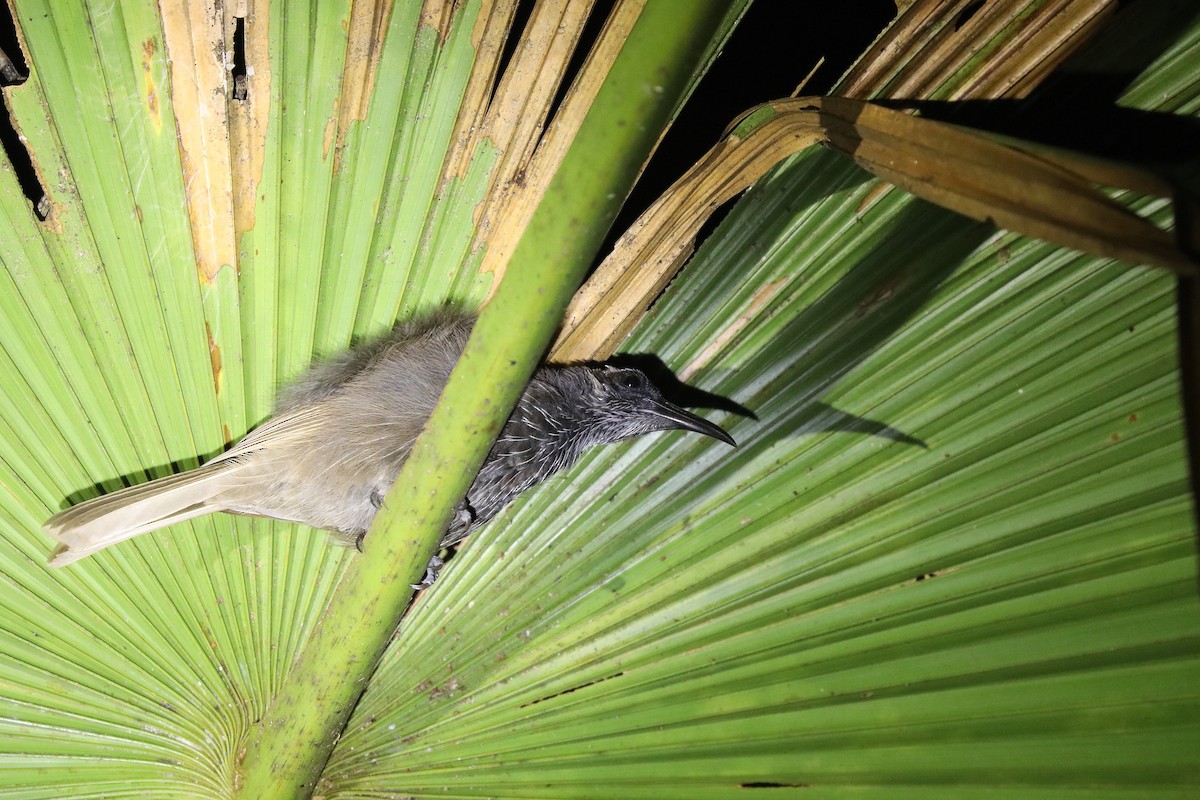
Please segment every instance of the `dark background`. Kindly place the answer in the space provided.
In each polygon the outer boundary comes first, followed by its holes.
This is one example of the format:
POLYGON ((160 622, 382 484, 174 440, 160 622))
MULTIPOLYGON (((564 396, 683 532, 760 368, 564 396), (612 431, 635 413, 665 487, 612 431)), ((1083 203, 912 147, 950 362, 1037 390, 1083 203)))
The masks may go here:
MULTIPOLYGON (((599 256, 606 254, 620 233, 627 229, 646 208, 721 139, 722 132, 741 113, 762 102, 790 96, 823 57, 824 61, 802 88, 805 95, 825 95, 897 14, 894 0, 849 0, 845 2, 802 2, 798 0, 755 0, 664 138, 622 210, 599 256)), ((717 213, 701 233, 700 240, 723 216, 717 213)), ((602 9, 595 18, 602 21, 608 10, 602 9)))

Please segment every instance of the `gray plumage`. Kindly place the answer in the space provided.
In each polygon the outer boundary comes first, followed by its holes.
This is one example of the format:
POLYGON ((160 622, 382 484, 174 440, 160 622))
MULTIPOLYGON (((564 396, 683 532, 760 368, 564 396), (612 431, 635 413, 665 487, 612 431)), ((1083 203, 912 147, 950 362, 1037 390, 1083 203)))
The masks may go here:
MULTIPOLYGON (((44 529, 60 543, 50 563, 60 567, 130 537, 202 515, 219 511, 298 522, 334 531, 348 543, 356 543, 370 526, 384 495, 398 475, 465 346, 475 318, 462 313, 443 312, 398 326, 389 336, 312 368, 280 395, 275 415, 228 451, 196 469, 92 499, 54 515, 44 529)), ((640 371, 601 365, 544 366, 536 371, 484 463, 439 546, 452 547, 505 507, 517 494, 573 464, 587 448, 660 430, 687 429, 734 443, 722 429, 670 404, 640 371)), ((435 557, 425 583, 431 583, 441 562, 435 557)))

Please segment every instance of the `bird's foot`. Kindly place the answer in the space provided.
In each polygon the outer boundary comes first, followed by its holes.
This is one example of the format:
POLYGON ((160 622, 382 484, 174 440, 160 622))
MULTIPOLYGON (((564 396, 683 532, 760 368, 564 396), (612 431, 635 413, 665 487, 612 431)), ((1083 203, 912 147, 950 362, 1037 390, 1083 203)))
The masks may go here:
POLYGON ((415 590, 420 590, 428 588, 437 580, 440 570, 444 565, 444 560, 435 554, 430 560, 427 566, 425 574, 419 582, 409 585, 415 590))
POLYGON ((477 515, 468 498, 465 498, 456 510, 445 533, 440 542, 440 547, 448 547, 458 543, 469 534, 477 519, 477 515))
POLYGON ((455 513, 451 525, 451 529, 459 529, 466 530, 473 524, 476 518, 474 510, 464 502, 455 513))

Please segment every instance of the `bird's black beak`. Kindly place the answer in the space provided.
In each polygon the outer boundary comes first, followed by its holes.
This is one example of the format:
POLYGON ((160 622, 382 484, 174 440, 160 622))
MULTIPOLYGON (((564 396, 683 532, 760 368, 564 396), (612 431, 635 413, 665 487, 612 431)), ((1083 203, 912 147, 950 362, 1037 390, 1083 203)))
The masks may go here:
POLYGON ((659 400, 646 413, 661 418, 663 422, 661 429, 666 430, 676 429, 692 431, 714 438, 736 447, 736 441, 722 428, 700 417, 663 400, 659 400))

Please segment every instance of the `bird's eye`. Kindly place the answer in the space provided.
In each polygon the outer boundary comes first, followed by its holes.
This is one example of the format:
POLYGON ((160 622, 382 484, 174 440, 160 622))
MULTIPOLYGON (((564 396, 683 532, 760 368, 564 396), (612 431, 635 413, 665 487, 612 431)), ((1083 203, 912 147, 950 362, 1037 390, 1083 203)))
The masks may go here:
POLYGON ((622 374, 619 379, 619 383, 624 387, 628 389, 640 389, 645 387, 645 377, 638 372, 630 371, 622 374))

